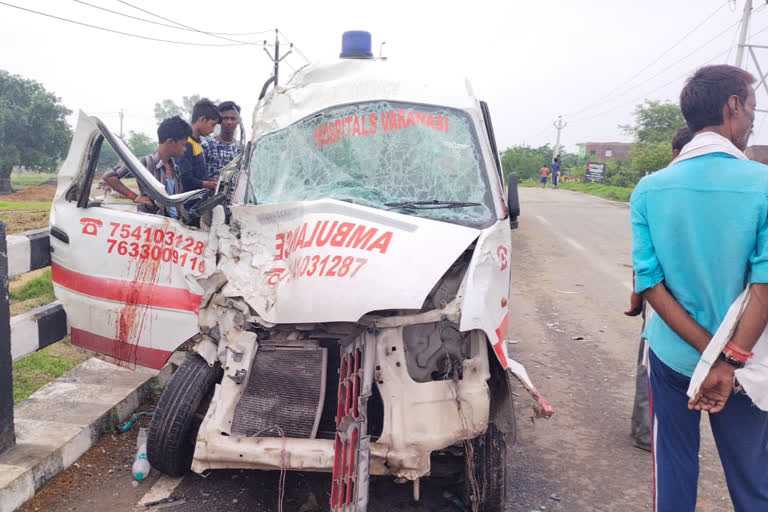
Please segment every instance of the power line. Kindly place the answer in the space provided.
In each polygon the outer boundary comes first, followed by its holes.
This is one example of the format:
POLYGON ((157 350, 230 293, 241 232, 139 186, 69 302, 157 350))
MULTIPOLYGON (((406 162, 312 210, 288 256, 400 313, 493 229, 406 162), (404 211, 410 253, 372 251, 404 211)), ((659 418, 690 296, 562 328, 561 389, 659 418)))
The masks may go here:
POLYGON ((692 69, 688 70, 684 74, 677 76, 673 79, 639 96, 628 102, 622 103, 594 115, 576 121, 587 121, 604 115, 610 113, 627 104, 628 103, 635 103, 643 99, 653 92, 668 86, 677 81, 687 76, 692 72, 702 66, 704 66, 718 59, 726 54, 729 50, 725 50, 719 54, 702 64, 698 65, 692 69))
POLYGON ((263 44, 243 41, 223 36, 218 35, 214 33, 201 30, 172 20, 154 13, 132 4, 123 0, 116 0, 119 2, 127 6, 163 20, 188 29, 197 32, 216 38, 236 43, 259 46, 266 46, 266 40, 263 44))
MULTIPOLYGON (((96 9, 131 19, 178 30, 194 32, 194 30, 188 28, 165 23, 155 21, 144 18, 134 16, 121 12, 113 10, 89 3, 82 0, 73 0, 74 2, 96 9)), ((235 33, 213 32, 213 34, 227 36, 250 36, 259 35, 270 32, 271 30, 245 33, 235 33)))
POLYGON ((278 30, 278 33, 284 37, 288 43, 292 45, 292 49, 299 55, 308 63, 312 63, 297 46, 291 42, 290 38, 283 32, 280 30, 278 30))
POLYGON ((62 21, 103 31, 126 36, 141 39, 172 44, 198 46, 211 47, 224 47, 241 46, 248 43, 227 44, 223 43, 217 44, 189 42, 164 39, 130 33, 90 24, 34 10, 0 1, 0 5, 2 5, 27 12, 62 21))
POLYGON ((660 55, 652 62, 641 69, 628 79, 618 85, 608 93, 603 95, 598 99, 576 112, 569 114, 571 116, 575 116, 585 111, 609 97, 626 85, 627 85, 644 72, 656 64, 689 37, 693 33, 707 22, 724 7, 728 4, 730 0, 728 0, 718 7, 703 20, 688 32, 680 39, 660 55))
MULTIPOLYGON (((741 22, 736 22, 725 30, 719 33, 709 40, 696 48, 691 52, 677 60, 661 70, 642 81, 626 89, 620 97, 625 95, 629 92, 638 88, 664 73, 703 48, 729 31, 741 22)), ((726 54, 729 50, 725 50, 722 54, 726 54)))

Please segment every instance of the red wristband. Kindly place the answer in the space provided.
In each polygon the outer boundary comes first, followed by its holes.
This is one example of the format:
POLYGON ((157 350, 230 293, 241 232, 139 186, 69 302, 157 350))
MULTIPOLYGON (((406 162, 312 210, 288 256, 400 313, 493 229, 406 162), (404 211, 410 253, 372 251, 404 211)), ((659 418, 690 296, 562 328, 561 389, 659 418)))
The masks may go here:
POLYGON ((732 342, 728 342, 724 348, 723 352, 727 357, 732 359, 743 363, 747 361, 753 354, 752 352, 746 350, 739 347, 732 342))

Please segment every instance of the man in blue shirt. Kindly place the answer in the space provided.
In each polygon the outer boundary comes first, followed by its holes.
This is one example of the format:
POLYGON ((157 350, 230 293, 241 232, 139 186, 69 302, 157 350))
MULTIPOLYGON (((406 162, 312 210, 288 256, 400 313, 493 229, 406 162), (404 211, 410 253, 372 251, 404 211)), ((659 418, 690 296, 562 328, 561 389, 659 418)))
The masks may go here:
POLYGON ((560 168, 560 155, 557 155, 554 159, 551 165, 551 179, 553 188, 557 188, 558 184, 558 180, 560 168))
POLYGON ((639 181, 630 199, 635 287, 656 311, 643 333, 650 345, 649 361, 654 472, 654 511, 659 512, 694 512, 697 491, 700 411, 707 410, 734 507, 737 512, 768 510, 768 414, 757 409, 746 395, 734 392, 734 370, 751 357, 751 350, 768 321, 768 167, 746 159, 743 153, 754 122, 755 97, 753 88, 754 76, 738 68, 723 65, 700 68, 688 81, 681 94, 681 110, 694 137, 670 166, 639 181), (732 303, 747 285, 751 285, 751 296, 738 325, 719 360, 713 364, 697 395, 689 399, 686 393, 695 365, 732 303))

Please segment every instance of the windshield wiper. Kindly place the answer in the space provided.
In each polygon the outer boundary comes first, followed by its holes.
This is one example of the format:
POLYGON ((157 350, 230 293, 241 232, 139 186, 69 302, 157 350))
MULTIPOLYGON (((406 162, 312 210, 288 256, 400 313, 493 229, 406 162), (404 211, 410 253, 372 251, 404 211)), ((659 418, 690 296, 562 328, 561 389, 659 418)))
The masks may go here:
POLYGON ((385 203, 385 206, 389 206, 388 210, 399 209, 397 208, 408 209, 434 209, 455 208, 459 208, 475 206, 480 206, 482 203, 472 202, 446 201, 433 200, 426 201, 406 201, 385 203))

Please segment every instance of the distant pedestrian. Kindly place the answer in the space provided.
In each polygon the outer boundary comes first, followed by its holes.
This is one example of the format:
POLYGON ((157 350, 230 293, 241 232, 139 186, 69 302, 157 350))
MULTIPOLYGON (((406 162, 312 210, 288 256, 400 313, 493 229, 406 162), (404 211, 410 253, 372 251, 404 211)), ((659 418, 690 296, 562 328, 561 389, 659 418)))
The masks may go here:
MULTIPOLYGON (((652 312, 646 310, 646 305, 642 295, 632 292, 629 309, 623 313, 628 316, 636 316, 642 314, 642 326, 636 371, 634 404, 631 420, 631 436, 636 447, 651 452, 651 436, 649 424, 650 419, 649 402, 648 370, 646 362, 646 339, 642 336, 648 318, 652 312)), ((677 157, 684 146, 693 138, 689 128, 685 126, 677 130, 672 140, 672 150, 673 158, 677 157)))
POLYGON ((735 392, 734 371, 752 357, 752 349, 768 320, 768 166, 747 159, 743 153, 754 124, 755 108, 754 76, 728 64, 702 67, 689 78, 680 96, 681 111, 694 137, 669 167, 641 179, 629 199, 635 288, 655 310, 644 331, 649 345, 649 371, 654 479, 654 512, 694 512, 697 504, 701 410, 707 411, 735 512, 768 511, 768 413, 758 409, 746 394, 735 392), (730 306, 748 285, 751 293, 739 321, 723 351, 712 364, 696 395, 690 399, 686 394, 695 368, 730 306))
POLYGON ((547 181, 549 173, 549 168, 546 166, 542 166, 540 170, 540 177, 539 181, 542 186, 542 188, 546 188, 547 181))
POLYGON ((558 181, 560 170, 561 163, 560 162, 560 155, 557 155, 554 159, 551 165, 551 171, 552 175, 551 176, 552 188, 558 188, 558 181))

